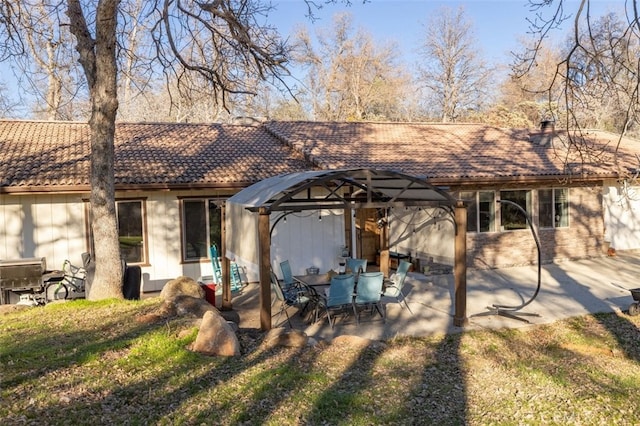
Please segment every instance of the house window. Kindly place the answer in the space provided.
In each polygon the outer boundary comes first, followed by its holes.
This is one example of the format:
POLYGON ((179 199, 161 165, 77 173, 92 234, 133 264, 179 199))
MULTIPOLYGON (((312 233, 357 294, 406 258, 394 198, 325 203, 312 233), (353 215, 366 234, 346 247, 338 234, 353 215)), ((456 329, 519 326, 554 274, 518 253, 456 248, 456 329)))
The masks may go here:
MULTIPOLYGON (((500 211, 501 215, 501 230, 506 231, 513 230, 526 229, 528 226, 526 217, 523 214, 519 209, 508 203, 501 203, 500 211)), ((500 191, 500 196, 501 200, 508 200, 520 206, 530 217, 531 215, 531 191, 527 190, 515 190, 511 191, 500 191)))
POLYGON ((220 250, 221 240, 221 209, 219 206, 219 200, 191 199, 182 201, 183 221, 182 219, 183 233, 183 260, 197 260, 208 257, 209 248, 212 244, 216 244, 220 250))
POLYGON ((460 198, 468 203, 467 216, 467 232, 493 232, 495 229, 495 196, 493 191, 479 191, 477 192, 465 191, 460 193, 460 198))
POLYGON ((144 219, 144 204, 142 200, 116 201, 119 242, 121 255, 124 261, 130 264, 141 263, 146 263, 145 237, 146 233, 144 219))
POLYGON ((539 226, 542 228, 548 228, 569 227, 569 193, 568 188, 555 188, 553 189, 542 189, 538 191, 539 217, 539 226))

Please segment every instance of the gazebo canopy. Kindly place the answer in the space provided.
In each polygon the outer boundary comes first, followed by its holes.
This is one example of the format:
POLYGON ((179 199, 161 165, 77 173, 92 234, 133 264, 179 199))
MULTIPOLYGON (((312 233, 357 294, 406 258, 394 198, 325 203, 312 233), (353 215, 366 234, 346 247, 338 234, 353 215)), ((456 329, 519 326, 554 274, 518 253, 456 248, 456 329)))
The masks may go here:
MULTIPOLYGON (((418 206, 444 208, 455 214, 456 222, 461 233, 456 232, 456 257, 464 260, 466 227, 466 209, 462 223, 458 219, 458 210, 464 210, 463 204, 452 197, 445 188, 436 187, 423 178, 392 171, 360 168, 350 169, 311 171, 274 176, 249 186, 228 199, 225 210, 225 254, 228 259, 240 259, 244 262, 253 265, 260 271, 261 326, 264 330, 271 328, 270 289, 270 245, 269 218, 272 212, 294 212, 306 210, 352 209, 373 208, 384 209, 398 207, 418 206)), ((466 291, 465 272, 458 275, 460 283, 456 284, 456 294, 461 296, 457 303, 455 323, 462 324, 466 319, 466 291)), ((224 299, 230 303, 226 282, 224 299)))
POLYGON ((268 213, 279 211, 292 211, 316 209, 351 208, 379 208, 413 206, 454 206, 455 200, 445 189, 431 185, 423 178, 407 175, 393 171, 365 169, 344 169, 334 170, 311 171, 275 176, 256 183, 236 194, 228 200, 228 204, 236 204, 252 212, 264 207, 268 213))

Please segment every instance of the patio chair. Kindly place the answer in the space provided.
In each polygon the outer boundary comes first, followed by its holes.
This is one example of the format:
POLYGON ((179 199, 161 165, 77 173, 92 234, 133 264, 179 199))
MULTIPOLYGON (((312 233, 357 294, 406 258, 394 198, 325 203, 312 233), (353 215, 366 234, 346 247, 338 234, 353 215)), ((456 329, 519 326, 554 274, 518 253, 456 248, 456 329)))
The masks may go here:
POLYGON ((277 315, 275 325, 276 327, 283 312, 285 313, 289 327, 292 328, 289 316, 287 310, 290 307, 303 307, 304 310, 311 300, 309 296, 304 294, 302 291, 298 292, 299 291, 284 292, 274 272, 270 271, 272 291, 273 290, 277 299, 281 304, 279 312, 273 316, 277 315))
POLYGON ((362 272, 366 272, 367 268, 367 259, 349 258, 346 261, 346 270, 356 275, 362 272))
POLYGON ((355 276, 351 274, 346 274, 344 275, 336 275, 332 277, 326 298, 320 300, 319 302, 325 309, 330 326, 333 328, 335 321, 335 316, 332 322, 331 312, 340 312, 347 313, 352 309, 355 285, 355 276))
POLYGON ((381 298, 383 290, 383 285, 384 277, 382 272, 360 273, 357 285, 357 290, 353 302, 353 308, 356 319, 356 323, 359 324, 360 312, 365 309, 370 308, 372 315, 374 308, 380 315, 385 323, 386 317, 383 306, 381 304, 381 298))
POLYGON ((396 271, 389 279, 385 281, 384 296, 395 298, 397 303, 402 307, 402 300, 412 315, 413 313, 408 305, 407 298, 403 291, 404 284, 409 268, 411 267, 411 263, 407 261, 401 260, 396 271))
POLYGON ((286 260, 282 262, 281 261, 280 266, 283 277, 283 288, 287 289, 290 287, 296 286, 296 281, 293 276, 290 264, 288 260, 286 260))
MULTIPOLYGON (((222 269, 221 264, 219 259, 218 250, 216 244, 212 244, 210 248, 210 253, 213 270, 213 279, 214 283, 218 284, 222 284, 222 269)), ((238 265, 234 262, 230 262, 230 283, 231 291, 234 292, 241 290, 242 286, 242 282, 238 265)))

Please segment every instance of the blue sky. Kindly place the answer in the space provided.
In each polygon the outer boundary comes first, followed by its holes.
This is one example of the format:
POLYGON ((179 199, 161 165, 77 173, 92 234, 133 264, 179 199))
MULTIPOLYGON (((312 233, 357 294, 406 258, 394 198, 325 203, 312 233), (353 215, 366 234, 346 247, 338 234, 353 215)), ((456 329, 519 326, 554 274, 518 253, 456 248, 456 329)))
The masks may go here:
MULTIPOLYGON (((478 46, 488 62, 508 64, 510 60, 510 52, 518 47, 518 38, 526 36, 528 29, 527 17, 533 18, 533 13, 529 10, 526 0, 468 0, 464 1, 448 0, 371 0, 363 5, 361 0, 353 0, 350 8, 339 5, 327 5, 315 15, 320 19, 313 24, 305 17, 306 5, 302 0, 271 0, 277 8, 269 18, 269 22, 277 26, 285 37, 291 34, 297 25, 305 25, 311 27, 330 27, 333 14, 342 11, 348 11, 354 16, 354 26, 366 28, 377 41, 395 40, 401 50, 400 55, 409 66, 414 62, 413 55, 420 41, 426 21, 442 7, 456 8, 463 5, 467 17, 473 24, 478 46)), ((617 7, 623 7, 624 1, 591 0, 593 4, 599 9, 595 12, 605 12, 617 7)), ((0 63, 0 81, 13 90, 17 89, 7 65, 0 63)), ((566 11, 575 11, 578 0, 566 0, 566 11)), ((12 92, 12 97, 16 97, 16 93, 12 92)), ((315 0, 320 4, 322 0, 315 0)))
MULTIPOLYGON (((321 19, 312 24, 305 16, 306 6, 302 0, 272 0, 278 7, 269 21, 277 25, 283 35, 290 34, 295 25, 330 27, 332 15, 340 11, 350 12, 354 18, 354 25, 364 27, 379 41, 394 40, 398 43, 405 58, 410 58, 419 44, 424 31, 424 26, 432 15, 444 7, 455 9, 462 6, 468 19, 472 22, 479 47, 488 61, 509 63, 510 59, 510 52, 518 47, 518 38, 526 36, 529 29, 527 18, 534 19, 534 13, 530 9, 526 0, 468 0, 464 1, 448 0, 371 0, 364 5, 361 0, 352 0, 352 6, 330 5, 324 6, 316 15, 321 19)), ((614 8, 623 6, 624 1, 591 0, 592 6, 597 8, 596 12, 604 12, 614 8)), ((565 12, 574 12, 579 4, 578 0, 566 0, 565 12)), ((547 15, 553 9, 543 8, 547 15)), ((563 32, 555 32, 555 36, 559 37, 563 32)))
POLYGON ((350 7, 328 5, 317 13, 319 20, 312 24, 305 17, 305 4, 299 0, 280 0, 278 9, 272 16, 272 22, 276 24, 283 34, 290 33, 296 25, 305 25, 310 28, 317 27, 330 27, 332 15, 340 11, 346 11, 353 15, 355 26, 364 28, 370 32, 377 41, 395 40, 402 50, 403 56, 410 57, 417 47, 424 32, 424 26, 431 16, 444 6, 455 9, 462 5, 468 18, 473 24, 479 45, 489 59, 504 60, 507 56, 509 51, 515 47, 517 37, 526 33, 528 25, 525 19, 528 13, 523 0, 461 1, 397 0, 373 0, 363 5, 360 0, 354 0, 350 7))

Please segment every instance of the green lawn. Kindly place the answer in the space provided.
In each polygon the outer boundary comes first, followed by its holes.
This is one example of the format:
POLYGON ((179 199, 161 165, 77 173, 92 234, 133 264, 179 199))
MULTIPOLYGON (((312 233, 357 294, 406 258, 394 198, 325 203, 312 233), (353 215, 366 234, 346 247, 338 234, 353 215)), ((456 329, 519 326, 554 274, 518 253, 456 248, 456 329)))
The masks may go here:
POLYGON ((141 301, 67 302, 0 315, 0 416, 3 425, 26 424, 189 424, 321 425, 532 424, 582 425, 640 424, 640 317, 610 314, 583 317, 521 331, 474 331, 456 335, 421 338, 400 338, 363 347, 325 343, 304 349, 269 348, 261 343, 262 334, 256 330, 240 330, 243 356, 231 359, 208 357, 189 352, 186 348, 198 333, 191 320, 181 319, 148 324, 138 319, 158 308, 159 298, 141 301))

